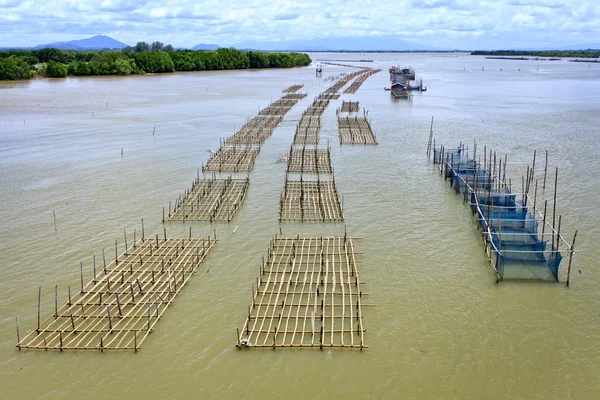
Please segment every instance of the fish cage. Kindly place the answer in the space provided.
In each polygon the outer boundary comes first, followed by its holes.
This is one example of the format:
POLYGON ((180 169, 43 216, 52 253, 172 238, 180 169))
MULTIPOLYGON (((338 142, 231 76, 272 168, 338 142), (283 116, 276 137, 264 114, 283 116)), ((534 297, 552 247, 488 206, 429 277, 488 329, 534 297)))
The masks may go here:
MULTIPOLYGON (((455 148, 447 149, 443 146, 431 145, 431 136, 427 153, 439 167, 441 173, 460 196, 468 203, 481 231, 487 254, 497 276, 497 281, 509 279, 527 279, 532 280, 559 281, 559 269, 563 258, 568 258, 567 285, 570 278, 571 263, 577 231, 570 245, 560 233, 561 215, 556 221, 556 187, 558 172, 558 167, 555 174, 554 198, 551 215, 547 199, 542 203, 538 197, 538 180, 534 180, 536 164, 535 159, 521 180, 522 189, 520 193, 514 190, 511 180, 506 178, 506 155, 504 160, 495 153, 484 148, 483 161, 476 159, 476 143, 470 156, 468 148, 462 144, 455 148)), ((545 189, 547 174, 547 154, 543 171, 543 185, 545 189)))

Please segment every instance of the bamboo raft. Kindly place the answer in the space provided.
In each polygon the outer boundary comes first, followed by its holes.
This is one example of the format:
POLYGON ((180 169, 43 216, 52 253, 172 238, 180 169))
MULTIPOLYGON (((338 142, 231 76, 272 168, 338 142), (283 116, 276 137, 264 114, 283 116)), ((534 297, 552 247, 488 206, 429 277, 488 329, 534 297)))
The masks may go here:
POLYGON ((222 147, 211 155, 206 165, 202 165, 202 172, 210 171, 221 172, 250 172, 254 167, 255 160, 259 152, 260 148, 251 146, 234 146, 230 147, 222 147))
POLYGON ((318 145, 320 138, 320 127, 301 127, 303 128, 297 126, 295 134, 293 143, 297 145, 318 145))
POLYGON ((372 131, 370 124, 366 118, 360 118, 356 117, 352 118, 347 117, 345 118, 338 118, 338 127, 340 142, 341 145, 349 144, 353 144, 376 145, 377 143, 375 136, 372 131))
POLYGON ((299 122, 298 127, 303 128, 319 128, 321 125, 321 121, 320 117, 316 116, 303 116, 299 122))
POLYGON ((305 145, 301 149, 297 149, 292 146, 291 145, 288 157, 287 172, 290 173, 334 173, 331 164, 330 149, 319 149, 316 147, 307 149, 305 145))
POLYGON ((344 217, 341 203, 339 199, 335 178, 332 180, 322 180, 318 177, 316 181, 306 181, 301 177, 299 181, 289 180, 286 175, 285 182, 285 188, 280 200, 280 214, 279 221, 296 221, 307 222, 311 221, 328 222, 343 221, 344 217))
POLYGON ((299 100, 297 99, 285 99, 281 98, 270 104, 270 106, 281 107, 290 107, 290 108, 297 104, 299 100))
POLYGON ((283 116, 288 113, 293 106, 275 106, 271 105, 261 110, 260 109, 259 115, 279 116, 283 116))
POLYGON ((268 138, 272 135, 274 128, 264 128, 260 127, 244 126, 237 132, 233 135, 227 138, 224 142, 228 145, 245 144, 253 144, 260 145, 268 138))
POLYGON ((340 112, 355 113, 359 111, 360 110, 359 103, 358 101, 354 102, 350 101, 343 101, 342 104, 341 108, 339 110, 340 112))
MULTIPOLYGON (((87 285, 83 284, 83 264, 81 264, 81 291, 73 296, 69 287, 68 302, 59 308, 57 286, 54 293, 55 307, 54 314, 44 321, 40 322, 40 309, 41 287, 38 293, 38 327, 22 339, 18 339, 17 347, 21 349, 66 350, 138 350, 166 310, 187 283, 216 241, 210 238, 166 239, 166 232, 164 238, 142 238, 127 249, 127 235, 125 235, 125 252, 107 265, 103 252, 103 263, 97 274, 94 255, 94 277, 87 285)), ((115 253, 118 244, 115 240, 115 253)))
POLYGON ((319 95, 317 99, 320 101, 325 100, 335 100, 339 99, 340 95, 340 93, 323 93, 319 95))
MULTIPOLYGON (((171 203, 169 203, 168 216, 168 221, 184 221, 188 220, 195 221, 231 221, 237 210, 245 199, 249 184, 249 178, 243 179, 233 179, 231 177, 224 179, 200 179, 198 176, 194 181, 190 190, 187 190, 176 199, 172 213, 171 208, 171 203)), ((165 220, 165 210, 163 207, 163 223, 165 220)))
POLYGON ((363 296, 368 294, 362 292, 357 269, 356 256, 360 254, 354 250, 354 239, 346 236, 340 237, 299 237, 293 238, 275 238, 271 240, 266 260, 263 259, 256 285, 256 289, 252 288, 253 295, 244 326, 241 331, 237 331, 237 348, 274 348, 312 347, 321 349, 325 347, 348 348, 367 348, 364 339, 365 330, 362 315, 363 296))
POLYGON ((291 99, 300 100, 306 97, 308 95, 305 93, 289 93, 281 97, 281 99, 291 99))
POLYGON ((282 91, 284 93, 292 93, 297 91, 304 87, 304 84, 296 84, 287 88, 282 91))
POLYGON ((320 107, 310 106, 304 111, 303 116, 315 116, 320 117, 324 112, 326 108, 327 107, 320 107))

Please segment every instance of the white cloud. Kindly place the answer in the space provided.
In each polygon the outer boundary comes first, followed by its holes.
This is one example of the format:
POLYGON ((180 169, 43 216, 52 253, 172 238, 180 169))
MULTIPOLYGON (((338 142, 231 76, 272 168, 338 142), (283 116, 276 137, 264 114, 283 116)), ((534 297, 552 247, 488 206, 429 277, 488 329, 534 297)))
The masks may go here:
POLYGON ((586 42, 600 42, 600 8, 595 0, 492 0, 278 0, 208 0, 200 2, 193 0, 0 0, 0 28, 3 44, 25 46, 48 42, 83 38, 91 34, 105 34, 127 43, 158 40, 178 46, 192 46, 200 42, 225 45, 248 40, 296 40, 333 36, 397 36, 402 39, 451 48, 464 47, 476 40, 501 37, 523 37, 535 46, 542 45, 532 41, 543 37, 548 46, 580 39, 577 33, 585 32, 586 42))

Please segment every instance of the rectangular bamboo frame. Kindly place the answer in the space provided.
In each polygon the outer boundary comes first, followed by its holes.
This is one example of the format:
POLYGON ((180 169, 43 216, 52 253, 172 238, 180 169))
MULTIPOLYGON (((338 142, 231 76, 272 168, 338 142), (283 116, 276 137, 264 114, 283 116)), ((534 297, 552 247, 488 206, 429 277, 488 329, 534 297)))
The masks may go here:
POLYGON ((284 93, 292 93, 297 91, 304 87, 304 84, 296 84, 287 88, 282 91, 284 93))
POLYGON ((211 155, 206 165, 201 168, 203 172, 209 171, 222 172, 250 172, 254 167, 255 160, 260 150, 260 147, 248 146, 233 146, 231 147, 222 147, 217 151, 211 155))
POLYGON ((333 171, 331 164, 330 149, 319 149, 315 146, 314 148, 307 148, 304 146, 301 148, 295 148, 292 146, 288 155, 287 172, 290 173, 332 173, 333 171))
POLYGON ((57 291, 55 291, 55 313, 41 324, 39 320, 39 300, 38 304, 38 327, 18 342, 17 346, 21 349, 66 350, 138 350, 171 303, 187 283, 216 241, 210 238, 170 239, 159 239, 157 235, 155 239, 142 239, 129 248, 108 265, 104 262, 103 268, 96 275, 94 258, 94 279, 84 287, 82 271, 81 291, 72 297, 69 290, 69 298, 67 303, 58 308, 57 291))
POLYGON ((348 237, 316 237, 276 238, 271 241, 266 261, 263 259, 257 284, 242 331, 238 331, 237 348, 295 348, 306 347, 321 348, 325 347, 348 348, 367 348, 364 339, 365 330, 362 313, 362 300, 368 294, 362 292, 358 274, 353 239, 348 237))
POLYGON ((350 101, 343 101, 340 110, 341 112, 354 113, 358 112, 360 109, 359 103, 358 101, 354 102, 350 101))
POLYGON ((344 118, 338 118, 338 129, 341 146, 347 144, 377 145, 377 142, 372 130, 370 124, 366 118, 353 117, 355 118, 346 117, 344 118))
MULTIPOLYGON (((176 199, 173 212, 171 212, 171 203, 169 204, 168 221, 184 221, 188 220, 195 221, 222 221, 229 222, 245 199, 249 184, 249 178, 243 179, 232 179, 232 177, 224 179, 201 179, 198 177, 194 181, 190 190, 187 190, 176 199)), ((164 221, 164 207, 163 209, 163 223, 164 221)))
POLYGON ((280 214, 279 221, 324 222, 338 222, 344 220, 342 205, 340 201, 335 180, 329 180, 305 181, 301 177, 299 181, 289 180, 286 175, 284 192, 282 193, 280 201, 280 214))

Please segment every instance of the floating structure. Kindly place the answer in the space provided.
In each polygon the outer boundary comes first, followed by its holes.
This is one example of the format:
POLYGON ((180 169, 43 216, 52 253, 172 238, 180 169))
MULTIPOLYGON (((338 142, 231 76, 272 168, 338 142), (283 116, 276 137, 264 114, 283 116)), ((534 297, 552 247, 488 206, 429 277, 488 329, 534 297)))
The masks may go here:
POLYGON ((338 130, 341 145, 351 144, 350 145, 358 144, 369 145, 377 145, 376 139, 369 122, 366 117, 359 118, 357 115, 353 118, 349 117, 338 117, 338 130))
POLYGON ((292 93, 297 91, 304 87, 304 84, 296 84, 287 88, 282 91, 284 93, 292 93))
MULTIPOLYGON (((166 239, 166 232, 164 238, 143 238, 133 242, 133 247, 127 247, 127 235, 125 235, 125 252, 107 265, 104 253, 102 264, 97 270, 95 256, 93 260, 93 279, 87 285, 83 284, 83 264, 81 264, 81 290, 72 296, 70 286, 67 303, 58 308, 58 290, 55 286, 54 297, 54 314, 42 322, 40 318, 41 287, 38 294, 37 328, 22 339, 18 338, 17 348, 21 349, 66 350, 139 350, 166 310, 190 279, 217 240, 212 238, 166 239)), ((115 240, 115 253, 118 244, 115 240)))
POLYGON ((340 95, 340 93, 333 93, 329 92, 331 93, 323 93, 319 95, 317 99, 321 101, 322 100, 335 100, 339 99, 340 95))
POLYGON ((301 127, 297 126, 293 142, 296 145, 318 145, 320 138, 319 131, 320 133, 320 126, 314 127, 301 127))
POLYGON ((358 101, 354 102, 350 101, 343 101, 340 109, 338 109, 338 112, 342 112, 353 113, 358 112, 360 109, 359 103, 358 101))
POLYGON ((321 180, 319 176, 316 180, 311 180, 307 181, 300 177, 300 180, 289 180, 286 174, 285 183, 285 188, 280 200, 280 221, 295 221, 308 222, 313 221, 328 222, 343 221, 344 217, 341 203, 339 199, 335 178, 331 180, 321 180))
MULTIPOLYGON (((469 203, 481 229, 487 255, 496 274, 497 282, 506 279, 516 279, 559 280, 558 270, 564 253, 568 258, 567 285, 570 278, 571 261, 573 256, 576 232, 571 245, 560 234, 561 216, 558 217, 558 226, 556 229, 556 190, 558 167, 555 176, 555 185, 552 218, 548 216, 548 200, 544 201, 543 211, 537 208, 541 201, 538 197, 538 180, 536 180, 532 199, 530 195, 536 168, 534 152, 533 164, 527 167, 526 175, 522 177, 521 183, 522 189, 520 194, 513 191, 511 182, 506 180, 507 158, 497 157, 495 152, 489 151, 484 147, 483 160, 476 161, 476 143, 471 157, 463 144, 453 149, 431 146, 431 135, 427 154, 433 154, 433 163, 439 164, 441 172, 455 190, 469 203)), ((547 163, 548 157, 546 152, 543 187, 546 187, 547 163)))
MULTIPOLYGON (((187 190, 176 199, 172 212, 170 202, 167 217, 169 221, 222 221, 229 222, 245 199, 249 184, 249 178, 243 179, 233 179, 231 177, 224 179, 218 179, 214 177, 209 179, 200 179, 198 176, 194 181, 190 190, 187 190)), ((163 207, 163 223, 165 220, 165 210, 163 207)))
POLYGON ((298 101, 306 97, 308 95, 305 93, 289 93, 281 97, 282 100, 290 100, 288 99, 298 100, 298 101))
POLYGON ((328 347, 351 348, 367 348, 364 339, 365 330, 362 315, 363 298, 368 294, 362 292, 357 266, 356 257, 359 253, 354 250, 354 237, 301 237, 272 238, 266 259, 262 262, 256 284, 256 289, 252 287, 253 296, 245 323, 241 331, 237 331, 237 348, 281 348, 308 347, 319 348, 328 347))
POLYGON ((261 110, 260 109, 259 115, 278 116, 283 116, 288 113, 293 106, 273 106, 271 105, 261 110))
POLYGON ((287 173, 333 173, 331 163, 330 148, 324 149, 319 149, 315 146, 314 148, 307 148, 304 146, 298 149, 291 146, 290 149, 287 160, 287 173))
POLYGON ((225 143, 229 145, 244 144, 262 144, 267 138, 271 136, 274 129, 283 119, 283 115, 269 116, 260 115, 253 118, 244 124, 236 133, 225 140, 225 143))
POLYGON ((391 95, 396 98, 409 98, 411 95, 410 91, 427 91, 426 87, 423 86, 423 80, 421 79, 416 84, 411 84, 411 82, 416 80, 415 70, 411 67, 405 67, 393 66, 389 69, 390 75, 390 85, 391 95))
POLYGON ((281 107, 289 107, 291 108, 298 103, 299 99, 279 99, 274 102, 270 104, 270 106, 281 107))
POLYGON ((255 160, 260 150, 260 147, 248 145, 244 146, 237 146, 223 146, 211 155, 206 165, 202 165, 202 172, 212 171, 217 172, 249 172, 254 168, 255 160))

